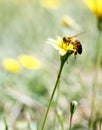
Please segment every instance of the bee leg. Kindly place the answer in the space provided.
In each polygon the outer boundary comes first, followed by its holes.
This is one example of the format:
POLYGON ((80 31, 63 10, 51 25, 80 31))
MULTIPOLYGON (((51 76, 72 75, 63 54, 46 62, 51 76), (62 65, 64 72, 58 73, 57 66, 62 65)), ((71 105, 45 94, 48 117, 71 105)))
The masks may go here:
POLYGON ((66 62, 67 62, 68 65, 68 58, 66 62))
POLYGON ((74 58, 76 59, 77 52, 74 53, 74 58))

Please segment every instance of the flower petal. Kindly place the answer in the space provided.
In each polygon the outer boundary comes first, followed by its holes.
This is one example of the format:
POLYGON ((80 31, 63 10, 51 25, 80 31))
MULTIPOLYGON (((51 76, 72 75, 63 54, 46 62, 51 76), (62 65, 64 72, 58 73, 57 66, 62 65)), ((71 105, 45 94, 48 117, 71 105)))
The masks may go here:
POLYGON ((102 17, 102 0, 83 0, 92 12, 94 12, 98 17, 102 17))

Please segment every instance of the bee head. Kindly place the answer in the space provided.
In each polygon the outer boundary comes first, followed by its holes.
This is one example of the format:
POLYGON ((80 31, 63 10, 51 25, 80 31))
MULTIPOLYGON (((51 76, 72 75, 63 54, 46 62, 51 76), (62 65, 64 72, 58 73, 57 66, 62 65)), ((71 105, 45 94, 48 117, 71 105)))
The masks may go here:
POLYGON ((63 37, 63 41, 66 43, 67 41, 68 43, 71 42, 71 39, 67 37, 63 37))

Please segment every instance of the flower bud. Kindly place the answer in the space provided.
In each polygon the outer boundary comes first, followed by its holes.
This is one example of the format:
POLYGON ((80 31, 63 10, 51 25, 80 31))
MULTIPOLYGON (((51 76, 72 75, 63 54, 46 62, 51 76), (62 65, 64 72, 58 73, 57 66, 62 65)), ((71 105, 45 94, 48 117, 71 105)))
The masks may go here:
POLYGON ((78 102, 74 100, 70 103, 70 109, 71 115, 73 115, 78 105, 78 102))

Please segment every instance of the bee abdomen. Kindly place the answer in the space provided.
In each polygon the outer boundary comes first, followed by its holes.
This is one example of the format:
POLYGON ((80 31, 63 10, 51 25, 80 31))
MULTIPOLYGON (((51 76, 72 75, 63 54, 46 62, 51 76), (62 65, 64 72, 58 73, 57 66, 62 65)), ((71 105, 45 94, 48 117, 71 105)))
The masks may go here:
POLYGON ((82 52, 82 46, 79 40, 75 40, 74 44, 76 47, 78 55, 79 54, 83 53, 82 52))
POLYGON ((80 43, 77 47, 78 49, 78 53, 81 54, 82 52, 82 45, 80 43))

